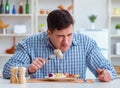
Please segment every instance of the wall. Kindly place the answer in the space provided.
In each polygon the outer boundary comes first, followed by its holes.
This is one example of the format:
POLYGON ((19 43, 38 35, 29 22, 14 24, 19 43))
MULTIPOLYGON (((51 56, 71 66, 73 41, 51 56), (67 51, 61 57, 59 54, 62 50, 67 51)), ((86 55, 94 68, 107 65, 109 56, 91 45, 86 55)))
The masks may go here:
POLYGON ((75 3, 75 7, 74 5, 75 9, 75 12, 74 10, 75 16, 75 24, 76 22, 75 28, 79 28, 76 30, 81 29, 89 29, 91 27, 88 17, 89 15, 93 14, 97 15, 97 18, 95 23, 95 27, 100 29, 103 28, 107 28, 108 18, 108 7, 107 9, 108 5, 108 1, 106 0, 76 0, 75 3))

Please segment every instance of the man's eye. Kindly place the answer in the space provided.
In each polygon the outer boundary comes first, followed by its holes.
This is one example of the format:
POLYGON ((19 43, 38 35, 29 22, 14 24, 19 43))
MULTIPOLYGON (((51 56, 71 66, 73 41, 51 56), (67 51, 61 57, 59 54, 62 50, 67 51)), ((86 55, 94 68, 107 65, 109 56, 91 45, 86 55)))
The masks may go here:
POLYGON ((58 35, 58 37, 65 37, 62 35, 58 35))
POLYGON ((67 35, 70 36, 72 36, 72 34, 67 35))
POLYGON ((72 35, 73 34, 69 34, 68 37, 71 37, 72 35))

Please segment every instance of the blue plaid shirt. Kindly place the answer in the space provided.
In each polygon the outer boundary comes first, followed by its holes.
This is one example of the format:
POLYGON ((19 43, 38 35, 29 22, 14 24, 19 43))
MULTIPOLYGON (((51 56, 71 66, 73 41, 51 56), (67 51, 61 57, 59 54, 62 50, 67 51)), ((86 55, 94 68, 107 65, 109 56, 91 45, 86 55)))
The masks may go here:
MULTIPOLYGON (((88 37, 84 35, 80 34, 74 34, 73 32, 73 40, 71 45, 68 51, 63 53, 63 56, 62 60, 58 60, 57 57, 52 59, 52 60, 47 61, 47 62, 43 67, 38 70, 33 74, 30 74, 30 77, 33 78, 43 78, 52 72, 53 73, 57 73, 59 72, 75 74, 80 74, 80 78, 81 78, 85 79, 87 66, 96 77, 98 76, 97 69, 98 68, 102 68, 106 69, 110 72, 113 79, 116 78, 116 73, 112 65, 106 59, 102 54, 95 41, 88 37)), ((3 77, 6 78, 10 78, 11 73, 10 72, 10 67, 13 66, 25 66, 27 69, 29 66, 34 60, 37 57, 47 58, 49 55, 53 54, 54 48, 50 42, 47 36, 46 32, 44 32, 39 34, 31 36, 25 39, 19 43, 18 44, 16 48, 16 52, 14 54, 8 61, 5 65, 3 71, 3 77)), ((25 75, 29 75, 27 71, 25 75)))

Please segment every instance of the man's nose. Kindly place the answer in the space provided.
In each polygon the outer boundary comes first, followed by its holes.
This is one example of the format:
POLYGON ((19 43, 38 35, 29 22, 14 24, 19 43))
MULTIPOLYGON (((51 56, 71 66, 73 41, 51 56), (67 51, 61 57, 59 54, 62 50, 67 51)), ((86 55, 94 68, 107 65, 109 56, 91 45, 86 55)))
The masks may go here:
POLYGON ((66 44, 68 44, 68 37, 64 37, 63 42, 66 44))

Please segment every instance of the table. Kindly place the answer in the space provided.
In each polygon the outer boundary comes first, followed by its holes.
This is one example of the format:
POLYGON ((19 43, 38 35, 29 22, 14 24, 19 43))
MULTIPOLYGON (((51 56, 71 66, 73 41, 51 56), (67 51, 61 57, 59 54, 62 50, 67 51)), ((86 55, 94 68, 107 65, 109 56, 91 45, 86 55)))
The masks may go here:
POLYGON ((33 83, 19 84, 10 84, 10 80, 0 78, 0 87, 3 88, 116 88, 120 87, 120 79, 117 79, 110 82, 97 82, 99 81, 92 83, 59 83, 57 82, 58 83, 54 82, 47 83, 49 82, 43 83, 33 83))

